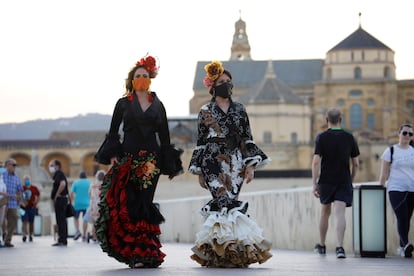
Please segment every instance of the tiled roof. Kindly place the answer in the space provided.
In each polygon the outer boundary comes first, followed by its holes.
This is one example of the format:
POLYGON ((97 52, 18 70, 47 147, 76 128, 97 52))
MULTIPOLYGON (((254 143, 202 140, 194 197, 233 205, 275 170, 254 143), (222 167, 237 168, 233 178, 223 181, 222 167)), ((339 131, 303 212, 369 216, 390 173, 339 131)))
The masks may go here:
POLYGON ((303 104, 303 101, 300 97, 293 93, 292 89, 276 76, 273 69, 273 62, 269 60, 266 73, 262 79, 258 84, 251 87, 246 94, 241 96, 238 100, 243 103, 276 103, 303 104))
POLYGON ((356 31, 351 34, 330 50, 328 52, 336 50, 357 49, 377 49, 375 48, 382 49, 390 50, 392 51, 390 48, 380 41, 367 32, 360 26, 356 31))
MULTIPOLYGON (((305 86, 312 86, 314 82, 322 80, 322 68, 324 63, 324 59, 310 59, 308 60, 275 60, 271 61, 275 72, 279 79, 281 80, 290 87, 305 86)), ((255 85, 262 80, 265 75, 268 61, 263 61, 246 60, 240 61, 233 60, 229 61, 223 61, 223 67, 231 72, 236 89, 238 87, 249 88, 255 85)), ((195 77, 193 87, 194 90, 205 89, 202 81, 205 76, 204 66, 212 61, 198 61, 196 68, 195 77)))

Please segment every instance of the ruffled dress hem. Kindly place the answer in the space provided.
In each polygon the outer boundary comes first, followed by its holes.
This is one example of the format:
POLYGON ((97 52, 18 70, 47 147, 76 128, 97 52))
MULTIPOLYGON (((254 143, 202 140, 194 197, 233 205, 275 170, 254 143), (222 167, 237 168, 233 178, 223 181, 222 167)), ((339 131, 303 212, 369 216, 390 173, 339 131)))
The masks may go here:
POLYGON ((240 204, 242 205, 227 212, 222 210, 220 212, 214 211, 210 211, 208 216, 201 229, 197 234, 196 244, 191 250, 195 253, 190 257, 202 266, 211 267, 230 268, 228 267, 245 268, 254 263, 262 264, 272 257, 271 250, 272 244, 262 236, 262 231, 254 221, 240 211, 244 211, 245 204, 240 204))
POLYGON ((140 208, 146 208, 145 213, 152 218, 151 222, 147 219, 132 219, 129 214, 127 208, 127 199, 126 186, 130 178, 129 171, 130 163, 122 162, 113 166, 105 176, 101 187, 101 191, 99 207, 99 216, 95 224, 97 238, 103 251, 120 262, 127 264, 132 268, 136 268, 136 264, 141 264, 141 267, 150 268, 158 267, 163 261, 166 255, 159 249, 162 247, 159 238, 161 233, 159 224, 165 220, 153 203, 147 206, 141 203, 140 208))

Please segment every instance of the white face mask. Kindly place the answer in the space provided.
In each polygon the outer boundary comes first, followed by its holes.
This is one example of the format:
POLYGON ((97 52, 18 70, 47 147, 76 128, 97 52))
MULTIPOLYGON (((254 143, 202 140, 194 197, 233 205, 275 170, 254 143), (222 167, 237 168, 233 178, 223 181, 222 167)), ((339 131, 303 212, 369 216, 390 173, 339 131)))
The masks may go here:
POLYGON ((54 166, 49 166, 49 172, 53 174, 57 171, 56 170, 54 166))

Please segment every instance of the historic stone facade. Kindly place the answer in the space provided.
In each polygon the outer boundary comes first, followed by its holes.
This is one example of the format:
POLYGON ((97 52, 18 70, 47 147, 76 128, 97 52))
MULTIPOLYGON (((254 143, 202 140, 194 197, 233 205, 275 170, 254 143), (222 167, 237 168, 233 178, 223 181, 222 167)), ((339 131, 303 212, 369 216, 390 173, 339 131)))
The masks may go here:
MULTIPOLYGON (((241 19, 236 22, 230 61, 223 61, 223 65, 232 72, 235 84, 234 99, 244 103, 248 111, 255 141, 261 145, 273 161, 265 170, 310 170, 313 148, 313 140, 317 133, 326 128, 325 112, 328 107, 335 106, 344 112, 344 127, 354 133, 361 147, 361 170, 358 181, 377 181, 379 169, 379 157, 385 147, 396 139, 396 130, 401 123, 413 121, 414 107, 414 80, 396 80, 394 52, 388 47, 360 27, 353 33, 327 52, 326 59, 255 61, 251 59, 245 24, 241 19)), ((93 156, 103 139, 105 132, 55 132, 47 141, 15 141, 0 143, 0 161, 11 157, 16 158, 22 168, 31 168, 34 159, 44 178, 48 178, 47 165, 52 158, 59 158, 63 164, 63 171, 71 178, 76 178, 80 171, 86 171, 92 177, 98 168, 106 168, 93 162, 93 156)), ((204 66, 209 62, 201 61, 197 63, 193 97, 190 101, 190 115, 186 118, 169 118, 172 143, 177 144, 185 150, 183 158, 185 168, 195 144, 197 114, 201 106, 209 101, 211 97, 201 82, 205 75, 204 66)))
MULTIPOLYGON (((249 52, 250 47, 247 36, 245 23, 240 19, 236 22, 230 61, 222 61, 224 67, 232 72, 235 85, 234 99, 245 103, 252 119, 255 140, 263 141, 271 139, 271 143, 303 141, 311 143, 318 133, 326 128, 325 112, 330 107, 337 107, 344 113, 343 127, 353 133, 361 143, 371 143, 379 141, 387 143, 393 142, 399 125, 406 122, 414 122, 414 79, 406 80, 397 80, 394 59, 394 51, 360 27, 326 53, 326 59, 253 61, 249 52), (281 97, 280 85, 260 85, 270 78, 274 78, 274 83, 284 84, 291 90, 290 94, 294 94, 302 98, 302 103, 292 101, 291 98, 281 97), (246 100, 244 94, 261 95, 263 97, 251 97, 246 100), (296 133, 292 126, 299 126, 294 129, 307 129, 302 133, 296 133), (273 72, 273 76, 269 78, 269 66, 273 72), (239 44, 245 43, 244 48, 239 44), (241 59, 240 56, 250 57, 241 59), (243 39, 237 40, 239 36, 243 39), (304 136, 308 139, 300 138, 304 136)), ((211 97, 201 82, 205 74, 204 67, 209 61, 198 61, 194 85, 194 95, 190 102, 190 113, 195 114, 211 97)))

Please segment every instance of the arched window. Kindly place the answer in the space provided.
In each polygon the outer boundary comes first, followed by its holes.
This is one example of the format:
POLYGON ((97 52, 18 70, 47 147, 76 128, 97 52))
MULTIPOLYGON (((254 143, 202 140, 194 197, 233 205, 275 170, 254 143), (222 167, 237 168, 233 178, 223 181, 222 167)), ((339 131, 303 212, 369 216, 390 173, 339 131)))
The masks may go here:
POLYGON ((353 98, 357 98, 362 96, 362 91, 358 90, 351 90, 349 94, 349 96, 353 98))
POLYGON ((375 103, 374 99, 368 99, 367 101, 367 105, 368 107, 372 107, 376 104, 375 103))
POLYGON ((345 105, 345 101, 342 99, 338 99, 337 102, 337 106, 339 107, 343 107, 345 105))
POLYGON ((327 68, 326 73, 326 78, 327 80, 331 80, 332 78, 332 69, 331 68, 327 68))
POLYGON ((406 108, 409 112, 414 113, 414 101, 412 100, 407 100, 406 103, 406 108))
POLYGON ((292 132, 294 133, 291 133, 291 143, 293 144, 297 144, 298 142, 298 136, 296 132, 292 132))
POLYGON ((362 77, 362 71, 360 67, 356 67, 354 70, 354 79, 361 79, 362 77))
POLYGON ((391 78, 390 72, 391 74, 390 68, 388 66, 384 68, 384 71, 383 75, 384 73, 384 78, 389 79, 387 78, 391 78))
POLYGON ((350 128, 353 129, 361 129, 362 127, 362 108, 360 104, 352 104, 350 107, 350 128))
POLYGON ((367 128, 373 130, 375 127, 375 115, 371 113, 370 113, 368 114, 367 115, 367 128))

